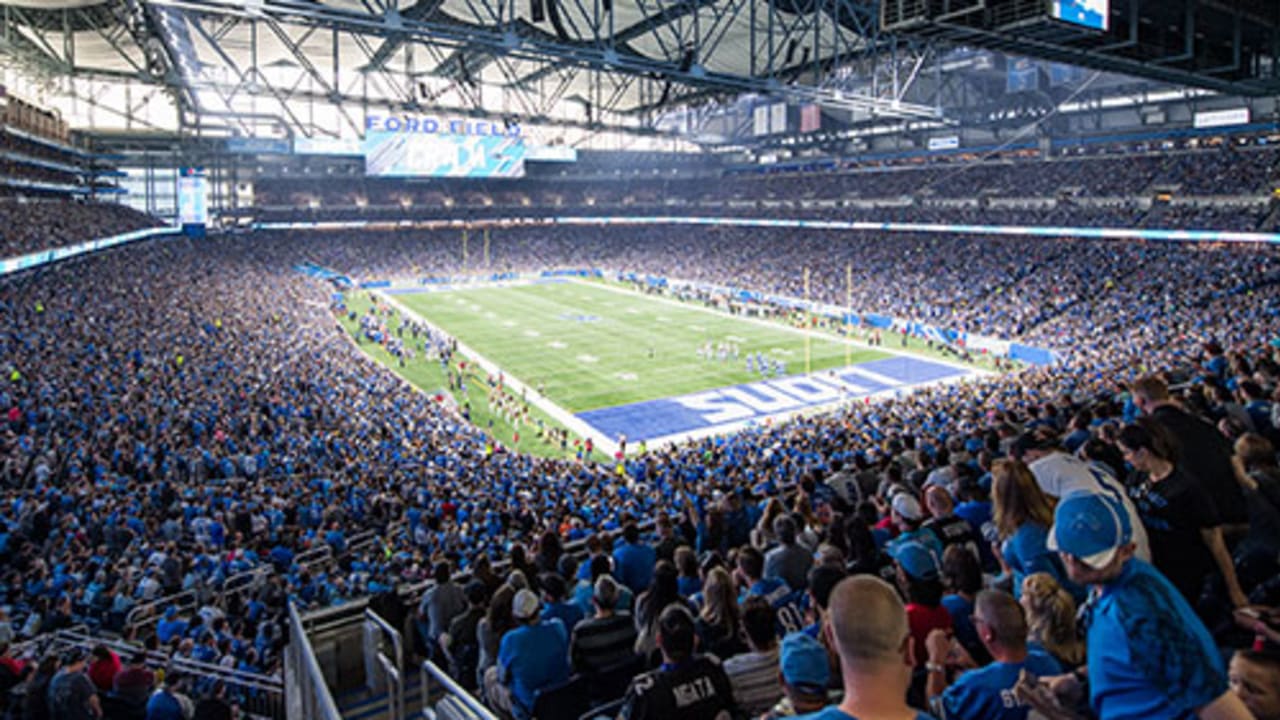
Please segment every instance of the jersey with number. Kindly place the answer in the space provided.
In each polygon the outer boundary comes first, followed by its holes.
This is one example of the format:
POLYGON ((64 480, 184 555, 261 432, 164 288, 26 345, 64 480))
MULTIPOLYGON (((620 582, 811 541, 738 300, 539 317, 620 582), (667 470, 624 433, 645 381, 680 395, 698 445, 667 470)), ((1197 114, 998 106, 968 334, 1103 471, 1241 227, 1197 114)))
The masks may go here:
POLYGON ((964 672, 935 702, 935 711, 942 720, 1026 720, 1030 708, 1015 697, 1013 690, 1023 669, 1039 678, 1060 674, 1062 670, 1058 662, 1048 655, 1038 651, 1031 651, 1024 662, 1016 663, 994 662, 984 667, 964 672))
POLYGON ((740 604, 752 595, 764 598, 776 610, 779 638, 791 632, 801 631, 805 626, 806 592, 793 590, 783 581, 777 578, 768 578, 755 582, 739 599, 740 604))
POLYGON ((620 720, 729 720, 735 711, 731 684, 719 662, 712 656, 700 656, 675 665, 639 675, 632 682, 628 689, 619 716, 620 720))

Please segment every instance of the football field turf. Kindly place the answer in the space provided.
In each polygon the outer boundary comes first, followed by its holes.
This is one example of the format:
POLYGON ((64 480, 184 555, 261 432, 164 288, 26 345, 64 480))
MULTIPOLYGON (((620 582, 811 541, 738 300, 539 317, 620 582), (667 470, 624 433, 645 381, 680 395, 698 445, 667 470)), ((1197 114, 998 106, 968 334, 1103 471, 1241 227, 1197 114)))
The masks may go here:
MULTIPOLYGON (((804 373, 804 335, 779 326, 713 312, 624 290, 579 282, 556 281, 522 285, 469 288, 396 295, 394 299, 450 334, 531 387, 543 386, 543 393, 566 410, 576 413, 762 380, 758 372, 747 373, 746 355, 758 353, 784 363, 787 374, 804 373), (707 344, 736 343, 740 356, 723 360, 699 358, 697 350, 707 344)), ((846 364, 846 344, 816 333, 811 340, 811 370, 818 371, 846 364)), ((852 364, 890 357, 887 353, 857 347, 848 350, 852 364)))
POLYGON ((498 285, 388 290, 387 298, 454 337, 491 373, 499 371, 535 392, 530 401, 557 422, 608 447, 623 434, 631 440, 672 441, 730 431, 776 418, 886 393, 897 394, 918 385, 964 378, 978 371, 947 362, 854 345, 832 335, 814 331, 810 337, 810 372, 805 369, 805 332, 776 322, 735 316, 689 303, 646 295, 616 285, 578 280, 547 279, 498 285), (748 358, 765 358, 769 372, 761 374, 758 361, 748 370, 748 358))

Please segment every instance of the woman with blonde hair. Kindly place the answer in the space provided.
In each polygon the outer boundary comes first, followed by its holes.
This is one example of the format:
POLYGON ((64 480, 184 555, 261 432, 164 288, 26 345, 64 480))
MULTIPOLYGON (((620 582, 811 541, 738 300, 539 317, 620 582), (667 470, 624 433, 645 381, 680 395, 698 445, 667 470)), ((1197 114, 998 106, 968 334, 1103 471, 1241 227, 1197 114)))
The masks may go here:
POLYGON ((992 467, 992 487, 993 517, 1001 543, 999 547, 993 548, 1012 574, 1012 587, 1015 598, 1020 598, 1025 577, 1036 572, 1047 572, 1075 598, 1084 599, 1084 589, 1067 580, 1060 557, 1047 547, 1048 532, 1052 525, 1056 501, 1041 490, 1029 468, 1022 462, 1012 459, 996 460, 992 467))
POLYGON ((1027 576, 1023 582, 1020 602, 1026 614, 1028 630, 1028 648, 1038 646, 1057 660, 1065 669, 1081 666, 1085 660, 1085 646, 1078 633, 1076 623, 1076 603, 1068 592, 1048 573, 1038 572, 1027 576))
POLYGON ((734 582, 728 571, 722 567, 715 567, 708 572, 703 584, 703 600, 701 610, 696 619, 695 626, 702 651, 712 654, 722 660, 747 650, 745 644, 738 635, 740 614, 734 582))

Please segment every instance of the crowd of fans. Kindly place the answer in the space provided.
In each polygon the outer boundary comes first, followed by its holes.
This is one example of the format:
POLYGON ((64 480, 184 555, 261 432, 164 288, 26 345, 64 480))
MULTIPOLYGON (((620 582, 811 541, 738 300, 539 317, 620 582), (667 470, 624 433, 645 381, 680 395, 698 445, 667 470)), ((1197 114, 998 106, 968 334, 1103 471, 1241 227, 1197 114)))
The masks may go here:
MULTIPOLYGON (((361 278, 470 272, 451 233, 274 233, 142 243, 0 280, 5 426, 0 446, 0 642, 8 646, 73 624, 120 632, 133 643, 194 660, 266 674, 279 672, 282 609, 340 604, 434 577, 419 614, 419 647, 503 712, 527 718, 577 671, 580 692, 603 702, 616 689, 625 717, 787 714, 839 704, 849 717, 905 716, 905 702, 952 717, 1025 717, 1026 708, 1109 717, 1276 716, 1280 471, 1275 470, 1278 305, 1276 254, 1271 248, 675 228, 525 228, 494 231, 489 271, 604 266, 798 296, 799 268, 813 267, 823 299, 843 303, 845 264, 856 270, 854 309, 949 323, 952 327, 1047 342, 1066 358, 1059 366, 1031 368, 627 457, 555 461, 510 454, 430 397, 411 390, 346 340, 332 313, 332 288, 293 269, 308 261, 361 278), (129 609, 180 590, 208 588, 255 567, 267 578, 250 593, 191 612, 167 608, 158 622, 126 627, 129 609), (327 546, 333 562, 303 567, 298 556, 327 546), (379 543, 359 548, 348 542, 359 530, 375 530, 379 543), (1074 609, 1091 597, 1089 622, 1078 626, 1074 609), (585 560, 564 551, 571 540, 586 540, 585 560)), ((83 656, 51 661, 5 652, 0 669, 24 683, 23 717, 42 717, 25 699, 46 697, 52 717, 78 717, 96 693, 82 684, 83 656)), ((156 718, 187 716, 177 688, 138 681, 156 718)))
POLYGON ((155 218, 127 206, 111 203, 97 203, 67 200, 0 201, 0 257, 10 257, 160 225, 155 218))
MULTIPOLYGON (((262 179, 255 184, 255 215, 264 220, 441 217, 529 214, 598 212, 601 208, 657 211, 674 201, 684 210, 724 212, 726 207, 759 208, 760 203, 918 199, 904 211, 910 220, 929 221, 922 216, 940 210, 921 204, 929 199, 1016 198, 1050 198, 1053 206, 1019 213, 1023 224, 1105 224, 1080 218, 1081 208, 1072 198, 1149 198, 1164 191, 1177 198, 1222 196, 1238 199, 1234 204, 1171 209, 1158 205, 1149 213, 1133 205, 1116 217, 1120 225, 1235 230, 1265 229, 1271 217, 1265 199, 1280 182, 1276 148, 1266 145, 1238 149, 1230 147, 1118 156, 1069 156, 1052 159, 1005 159, 944 164, 837 167, 820 172, 702 176, 622 176, 605 180, 591 175, 494 180, 425 178, 411 185, 387 178, 309 177, 262 179), (1241 206, 1239 197, 1254 198, 1253 205, 1241 206)), ((868 219, 893 220, 893 208, 879 208, 868 219)), ((943 212, 946 222, 958 222, 957 212, 943 212)), ((986 223, 987 207, 975 212, 986 223)))

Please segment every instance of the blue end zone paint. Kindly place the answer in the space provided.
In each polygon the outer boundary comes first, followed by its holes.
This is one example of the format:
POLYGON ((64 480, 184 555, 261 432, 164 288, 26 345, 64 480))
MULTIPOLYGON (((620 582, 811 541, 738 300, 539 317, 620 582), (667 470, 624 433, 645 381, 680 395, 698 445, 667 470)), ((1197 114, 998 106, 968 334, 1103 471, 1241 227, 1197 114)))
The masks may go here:
POLYGON ((712 428, 717 426, 759 420, 775 415, 845 400, 853 400, 894 388, 933 382, 970 374, 962 368, 912 357, 898 356, 808 375, 796 375, 685 395, 581 412, 576 416, 607 437, 624 435, 633 440, 646 440, 712 428))

